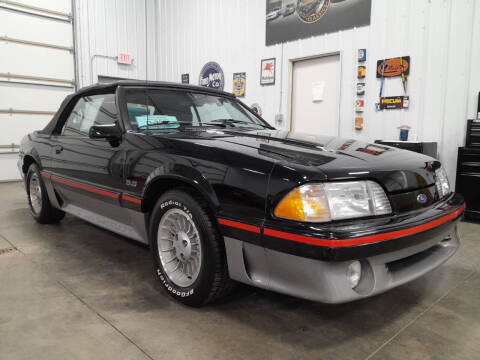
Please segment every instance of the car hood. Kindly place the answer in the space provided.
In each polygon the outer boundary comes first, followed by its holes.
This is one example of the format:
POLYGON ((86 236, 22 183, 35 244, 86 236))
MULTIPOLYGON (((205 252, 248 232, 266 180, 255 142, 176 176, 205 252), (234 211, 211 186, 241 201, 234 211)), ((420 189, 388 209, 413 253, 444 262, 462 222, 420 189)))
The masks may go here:
POLYGON ((427 187, 435 183, 434 170, 440 166, 439 162, 432 158, 418 153, 382 145, 369 143, 358 140, 274 130, 249 131, 233 130, 221 130, 222 136, 217 137, 217 141, 256 148, 261 155, 275 159, 279 166, 283 166, 300 171, 316 171, 323 174, 325 179, 334 180, 362 178, 367 179, 374 179, 381 183, 390 192, 399 192, 427 187))

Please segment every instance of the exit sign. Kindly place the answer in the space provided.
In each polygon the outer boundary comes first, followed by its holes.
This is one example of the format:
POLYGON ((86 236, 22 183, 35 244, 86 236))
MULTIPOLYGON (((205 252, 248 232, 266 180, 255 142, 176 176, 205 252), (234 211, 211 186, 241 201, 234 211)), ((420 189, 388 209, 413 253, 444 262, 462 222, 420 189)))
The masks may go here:
POLYGON ((130 54, 120 54, 119 53, 117 62, 120 64, 125 64, 130 65, 132 63, 132 59, 130 54))

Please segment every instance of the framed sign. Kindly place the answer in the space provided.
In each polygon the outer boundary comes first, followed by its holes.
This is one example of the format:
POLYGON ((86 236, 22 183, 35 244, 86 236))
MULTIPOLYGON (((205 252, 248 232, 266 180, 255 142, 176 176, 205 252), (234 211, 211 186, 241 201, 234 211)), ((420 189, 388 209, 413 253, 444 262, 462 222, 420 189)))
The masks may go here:
POLYGON ((381 110, 388 109, 407 109, 409 106, 409 96, 392 96, 390 97, 384 97, 380 98, 380 108, 381 110))
POLYGON ((265 23, 266 30, 265 33, 266 37, 265 41, 267 46, 290 41, 322 35, 328 33, 335 33, 341 30, 370 25, 372 0, 265 0, 266 4, 265 23))
POLYGON ((186 74, 182 74, 181 76, 181 80, 182 84, 188 84, 190 83, 189 79, 189 75, 187 72, 186 74))
POLYGON ((360 96, 365 95, 365 83, 362 82, 358 82, 356 86, 356 94, 360 96))
POLYGON ((357 58, 358 62, 365 62, 367 57, 367 50, 365 49, 358 49, 358 51, 357 58))
POLYGON ((199 85, 205 87, 211 88, 219 90, 224 90, 224 75, 223 71, 218 63, 214 62, 207 62, 203 67, 200 73, 199 78, 199 85))
POLYGON ((363 112, 364 110, 364 106, 365 104, 363 99, 357 99, 355 103, 355 111, 358 112, 363 112))
POLYGON ((401 75, 407 76, 409 75, 410 67, 411 67, 410 62, 410 56, 406 56, 404 57, 400 57, 381 60, 377 60, 377 66, 376 77, 379 78, 386 77, 384 78, 390 77, 403 76, 401 75))
POLYGON ((364 79, 366 76, 366 67, 364 66, 358 66, 357 69, 357 78, 360 79, 364 79))
POLYGON ((243 97, 245 96, 246 88, 246 74, 247 73, 244 72, 240 73, 234 73, 233 76, 233 91, 232 89, 233 94, 237 97, 243 97))
POLYGON ((261 60, 261 68, 260 85, 274 85, 275 83, 275 68, 276 60, 275 58, 271 58, 269 59, 265 59, 261 60))

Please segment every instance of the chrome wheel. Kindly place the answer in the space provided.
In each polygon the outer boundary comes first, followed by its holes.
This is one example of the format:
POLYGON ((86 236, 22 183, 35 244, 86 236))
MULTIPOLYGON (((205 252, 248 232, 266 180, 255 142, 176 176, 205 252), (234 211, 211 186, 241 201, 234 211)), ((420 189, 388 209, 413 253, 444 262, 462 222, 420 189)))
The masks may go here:
POLYGON ((200 271, 202 260, 202 253, 199 233, 192 219, 186 212, 175 208, 167 211, 162 217, 160 221, 157 236, 157 245, 161 264, 168 278, 176 285, 182 287, 187 287, 192 285, 196 280, 200 271))
POLYGON ((41 187, 40 180, 37 174, 33 173, 30 178, 29 185, 29 196, 32 209, 35 214, 38 215, 40 214, 42 207, 42 192, 41 187))

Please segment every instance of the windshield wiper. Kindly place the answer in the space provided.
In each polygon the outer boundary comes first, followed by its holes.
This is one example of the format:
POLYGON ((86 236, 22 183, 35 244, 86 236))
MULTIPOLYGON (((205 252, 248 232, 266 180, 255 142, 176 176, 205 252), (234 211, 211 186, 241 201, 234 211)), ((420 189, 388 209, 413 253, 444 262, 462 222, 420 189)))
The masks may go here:
POLYGON ((235 124, 254 125, 258 125, 265 128, 267 127, 266 125, 250 122, 232 119, 230 118, 225 118, 221 119, 217 119, 207 122, 207 124, 217 125, 220 126, 225 127, 228 125, 235 126, 235 124))
MULTIPOLYGON (((157 126, 166 125, 172 125, 176 124, 181 125, 187 125, 193 127, 202 127, 206 126, 217 127, 221 127, 226 128, 228 125, 235 126, 235 124, 258 125, 264 128, 271 128, 265 125, 244 121, 227 118, 224 119, 218 119, 207 122, 203 122, 198 124, 193 124, 187 121, 173 121, 169 120, 150 122, 144 125, 138 126, 138 130, 146 130, 153 129, 157 126)), ((164 128, 168 130, 168 127, 164 128)))
POLYGON ((153 127, 161 125, 186 124, 186 123, 190 124, 192 123, 187 122, 183 122, 175 121, 163 120, 165 121, 147 122, 147 124, 139 126, 138 127, 139 130, 143 129, 147 129, 147 130, 151 127, 153 127))
MULTIPOLYGON (((144 125, 138 126, 138 130, 142 130, 144 129, 148 130, 160 125, 176 125, 174 124, 183 125, 187 125, 193 127, 214 126, 221 126, 221 124, 210 123, 192 124, 192 122, 184 121, 179 121, 163 120, 165 121, 160 121, 150 122, 144 125)), ((166 128, 164 129, 168 129, 170 128, 166 128)))

